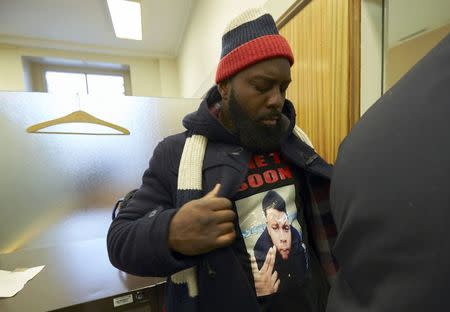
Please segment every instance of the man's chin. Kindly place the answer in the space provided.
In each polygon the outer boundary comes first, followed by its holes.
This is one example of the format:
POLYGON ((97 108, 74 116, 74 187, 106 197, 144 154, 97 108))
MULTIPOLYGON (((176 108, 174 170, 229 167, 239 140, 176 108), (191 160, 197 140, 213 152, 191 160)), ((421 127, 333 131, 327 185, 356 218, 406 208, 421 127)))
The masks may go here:
POLYGON ((280 250, 280 255, 283 260, 287 260, 289 256, 290 250, 280 250))

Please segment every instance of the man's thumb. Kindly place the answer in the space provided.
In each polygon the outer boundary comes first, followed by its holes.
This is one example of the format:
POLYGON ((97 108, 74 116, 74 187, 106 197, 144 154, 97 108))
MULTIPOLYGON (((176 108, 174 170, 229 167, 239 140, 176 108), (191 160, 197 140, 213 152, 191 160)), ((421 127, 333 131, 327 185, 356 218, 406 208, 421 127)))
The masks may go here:
POLYGON ((208 193, 203 197, 207 198, 210 198, 217 197, 221 186, 220 184, 216 184, 214 188, 208 193))

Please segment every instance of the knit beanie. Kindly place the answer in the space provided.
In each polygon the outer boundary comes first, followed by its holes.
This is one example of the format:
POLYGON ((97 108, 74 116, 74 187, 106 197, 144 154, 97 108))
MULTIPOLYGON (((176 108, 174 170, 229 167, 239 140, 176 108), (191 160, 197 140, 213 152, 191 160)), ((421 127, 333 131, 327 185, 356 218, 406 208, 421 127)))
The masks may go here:
POLYGON ((231 77, 235 74, 249 66, 264 60, 277 57, 284 57, 288 59, 291 65, 294 63, 294 58, 290 47, 286 39, 279 34, 273 17, 261 8, 252 8, 244 12, 232 20, 225 30, 222 39, 222 46, 221 59, 217 69, 215 81, 218 83, 231 77))

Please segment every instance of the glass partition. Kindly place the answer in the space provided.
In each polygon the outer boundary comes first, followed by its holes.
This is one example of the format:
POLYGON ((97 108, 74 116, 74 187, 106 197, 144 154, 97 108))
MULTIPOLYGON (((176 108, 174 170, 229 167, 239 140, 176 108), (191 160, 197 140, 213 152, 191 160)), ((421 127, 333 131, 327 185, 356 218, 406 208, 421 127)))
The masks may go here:
MULTIPOLYGON (((131 189, 139 187, 142 175, 147 166, 153 150, 160 140, 166 136, 183 130, 181 122, 184 115, 197 109, 200 99, 154 98, 117 96, 111 97, 89 96, 74 97, 44 93, 12 92, 0 92, 0 253, 7 253, 18 249, 35 248, 79 240, 104 237, 111 220, 111 212, 115 201, 131 189), (130 135, 95 135, 27 133, 26 129, 31 125, 63 116, 78 110, 82 110, 98 118, 130 130, 130 135)), ((72 127, 82 127, 86 125, 73 124, 72 127)))
POLYGON ((391 87, 440 41, 450 33, 450 0, 431 0, 427 1, 419 0, 384 0, 384 8, 384 79, 383 88, 385 93, 391 87))

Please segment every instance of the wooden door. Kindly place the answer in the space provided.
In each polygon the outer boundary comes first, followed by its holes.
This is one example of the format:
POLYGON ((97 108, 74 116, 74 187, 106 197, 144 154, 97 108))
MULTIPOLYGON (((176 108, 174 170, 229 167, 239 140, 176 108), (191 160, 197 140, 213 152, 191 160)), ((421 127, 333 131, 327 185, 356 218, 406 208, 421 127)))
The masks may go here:
POLYGON ((359 82, 360 66, 359 62, 360 54, 360 0, 312 0, 310 1, 298 1, 297 4, 302 4, 300 10, 286 22, 287 15, 281 17, 277 23, 280 28, 280 33, 290 42, 295 58, 295 62, 292 68, 292 82, 287 92, 287 97, 295 104, 297 115, 297 123, 310 137, 318 153, 329 162, 333 163, 336 158, 339 145, 359 117, 359 82))

